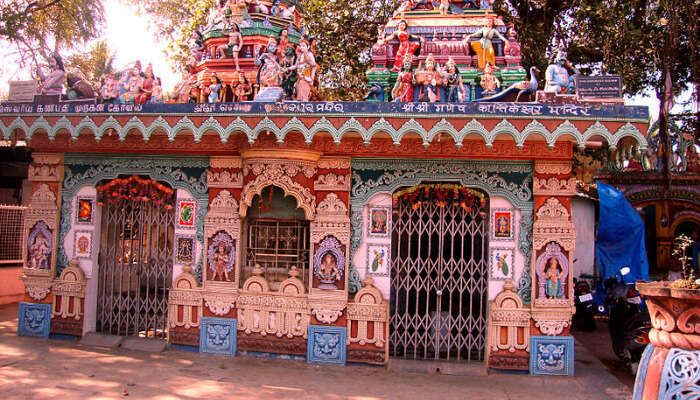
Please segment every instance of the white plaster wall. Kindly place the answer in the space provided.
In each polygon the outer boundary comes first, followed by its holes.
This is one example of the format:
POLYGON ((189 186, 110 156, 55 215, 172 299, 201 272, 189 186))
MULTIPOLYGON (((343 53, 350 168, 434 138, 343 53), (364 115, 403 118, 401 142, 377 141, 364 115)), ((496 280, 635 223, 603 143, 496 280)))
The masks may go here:
POLYGON ((96 204, 96 188, 87 186, 82 188, 76 193, 71 200, 71 228, 64 240, 63 245, 64 251, 69 261, 73 259, 75 255, 74 251, 75 247, 75 235, 77 231, 88 231, 92 232, 91 249, 91 255, 90 259, 82 258, 78 260, 81 268, 84 272, 87 280, 85 304, 84 325, 84 332, 91 332, 95 331, 96 321, 97 299, 97 281, 98 255, 100 246, 101 222, 101 207, 96 204), (78 200, 81 197, 89 197, 93 199, 92 224, 77 224, 78 200))
MULTIPOLYGON (((489 251, 487 257, 491 260, 491 248, 503 248, 514 249, 513 270, 513 281, 516 285, 523 271, 525 259, 518 249, 517 241, 519 232, 520 220, 520 213, 507 199, 493 195, 490 199, 489 222, 492 218, 492 210, 497 209, 509 208, 513 210, 513 240, 491 240, 491 223, 489 223, 487 234, 489 238, 489 251)), ((383 239, 369 238, 367 233, 369 208, 373 206, 392 207, 392 198, 390 194, 382 193, 374 195, 362 209, 362 241, 354 256, 355 266, 363 280, 368 270, 367 243, 386 244, 391 248, 391 238, 383 239)), ((390 277, 378 276, 373 276, 374 284, 388 300, 390 295, 390 277)), ((489 279, 488 286, 488 299, 492 300, 502 291, 504 280, 495 280, 489 279)), ((491 266, 489 264, 489 277, 491 266)), ((388 261, 392 256, 388 255, 388 261)))
POLYGON ((576 231, 576 237, 573 268, 573 276, 578 277, 583 274, 594 274, 594 256, 595 234, 595 205, 594 201, 584 198, 574 197, 571 203, 573 221, 576 231))
POLYGON ((518 237, 520 229, 520 222, 521 216, 519 210, 512 205, 506 198, 498 196, 490 196, 490 207, 488 233, 489 237, 489 266, 488 299, 492 300, 503 290, 504 280, 497 280, 491 279, 491 271, 492 249, 501 248, 510 249, 514 249, 513 265, 511 266, 513 270, 512 281, 516 286, 524 268, 525 259, 518 249, 518 237), (512 222, 513 238, 509 240, 493 240, 493 214, 495 209, 507 209, 513 210, 513 218, 512 222))
MULTIPOLYGON (((367 249, 368 243, 377 244, 384 244, 388 245, 391 252, 391 235, 386 239, 368 238, 368 228, 369 208, 375 206, 379 206, 392 207, 392 196, 387 193, 380 193, 373 196, 363 208, 362 213, 362 241, 354 256, 355 265, 362 279, 364 279, 368 270, 368 265, 369 261, 367 255, 367 249)), ((390 292, 390 276, 373 276, 374 286, 380 290, 385 299, 389 300, 390 292)), ((389 263, 389 271, 391 271, 391 255, 387 253, 387 260, 389 263)))

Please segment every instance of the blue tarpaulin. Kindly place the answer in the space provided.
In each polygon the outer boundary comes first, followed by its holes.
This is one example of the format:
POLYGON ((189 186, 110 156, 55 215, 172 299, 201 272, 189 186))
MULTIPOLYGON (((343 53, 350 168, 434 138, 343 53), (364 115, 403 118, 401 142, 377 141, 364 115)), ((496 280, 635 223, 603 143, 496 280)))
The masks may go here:
POLYGON ((604 279, 619 272, 622 267, 629 266, 630 273, 624 276, 624 282, 629 283, 638 280, 649 280, 649 268, 645 245, 645 232, 644 223, 636 211, 627 200, 622 192, 609 185, 598 181, 597 185, 600 204, 598 231, 596 243, 596 254, 601 274, 604 279))

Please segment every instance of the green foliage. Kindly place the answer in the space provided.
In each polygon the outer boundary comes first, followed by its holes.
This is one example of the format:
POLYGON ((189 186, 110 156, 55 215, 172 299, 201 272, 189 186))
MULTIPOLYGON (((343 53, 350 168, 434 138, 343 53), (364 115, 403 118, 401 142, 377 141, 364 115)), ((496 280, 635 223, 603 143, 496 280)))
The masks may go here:
POLYGON ((213 0, 126 0, 130 3, 138 7, 141 12, 152 17, 158 38, 168 43, 167 50, 170 57, 179 65, 184 65, 189 53, 189 41, 194 31, 205 25, 207 16, 211 7, 214 3, 213 0))
POLYGON ((104 22, 104 12, 101 0, 0 0, 0 39, 8 43, 13 55, 20 59, 20 68, 29 65, 37 65, 43 58, 44 62, 54 52, 70 50, 99 36, 104 22))
POLYGON ((378 28, 386 23, 399 4, 400 0, 359 0, 351 2, 339 0, 304 0, 302 14, 306 28, 312 37, 318 40, 316 47, 316 58, 321 74, 321 85, 326 99, 333 100, 341 99, 350 100, 360 100, 366 90, 367 82, 365 74, 370 65, 370 49, 377 39, 378 28))
POLYGON ((88 51, 74 54, 67 58, 66 63, 66 68, 69 72, 76 73, 80 75, 96 89, 100 88, 103 80, 111 73, 116 72, 113 66, 115 55, 109 48, 105 40, 101 40, 94 43, 88 51))

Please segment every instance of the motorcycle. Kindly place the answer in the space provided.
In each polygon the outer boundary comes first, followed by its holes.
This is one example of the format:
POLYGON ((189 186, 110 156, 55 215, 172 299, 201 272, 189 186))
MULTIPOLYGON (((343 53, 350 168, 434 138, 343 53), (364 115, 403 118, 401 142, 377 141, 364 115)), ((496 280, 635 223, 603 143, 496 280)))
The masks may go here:
POLYGON ((574 282, 575 305, 576 311, 573 317, 573 324, 576 329, 580 330, 591 331, 595 331, 595 320, 594 315, 596 308, 593 293, 589 284, 586 280, 579 279, 574 282))
MULTIPOLYGON (((619 279, 618 284, 613 286, 610 293, 609 322, 608 326, 611 337, 613 350, 617 357, 630 367, 634 373, 644 350, 649 341, 648 335, 651 328, 651 324, 645 301, 632 283, 625 284, 623 280, 619 279)), ((628 267, 623 267, 620 271, 622 277, 630 272, 628 267)))

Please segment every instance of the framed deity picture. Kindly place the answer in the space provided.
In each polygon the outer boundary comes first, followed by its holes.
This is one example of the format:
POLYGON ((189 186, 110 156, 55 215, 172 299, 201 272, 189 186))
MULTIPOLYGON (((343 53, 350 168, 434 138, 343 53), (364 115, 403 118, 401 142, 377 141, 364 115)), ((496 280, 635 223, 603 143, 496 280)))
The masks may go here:
POLYGON ((93 208, 95 203, 94 198, 88 197, 78 197, 77 202, 76 224, 85 225, 91 225, 93 221, 93 208))
POLYGON ((492 240, 501 241, 512 241, 514 237, 513 211, 509 209, 494 209, 492 212, 492 219, 491 224, 492 240))
POLYGON ((514 250, 506 248, 490 248, 490 278, 496 280, 513 279, 514 257, 514 250))
POLYGON ((368 230, 368 236, 372 238, 388 238, 390 234, 391 218, 391 207, 369 207, 368 230))
POLYGON ((190 263, 194 262, 194 236, 186 235, 175 235, 176 257, 176 263, 190 263))
POLYGON ((180 200, 177 207, 178 213, 178 227, 191 228, 195 227, 196 213, 196 202, 193 200, 180 200))
POLYGON ((369 244, 367 254, 367 273, 371 275, 382 276, 390 276, 390 245, 377 245, 369 244))
POLYGON ((87 259, 91 258, 92 242, 92 231, 75 231, 74 248, 74 256, 79 259, 87 259))

